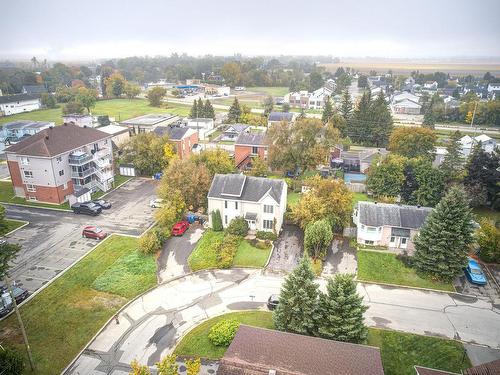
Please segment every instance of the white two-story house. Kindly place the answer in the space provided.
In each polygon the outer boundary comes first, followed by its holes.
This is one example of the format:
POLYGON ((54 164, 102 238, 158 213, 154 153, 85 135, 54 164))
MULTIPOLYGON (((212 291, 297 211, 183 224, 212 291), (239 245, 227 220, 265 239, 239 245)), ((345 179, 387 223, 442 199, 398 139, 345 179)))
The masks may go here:
POLYGON ((272 231, 279 233, 283 223, 283 217, 286 209, 287 193, 287 183, 283 180, 254 177, 236 174, 229 174, 225 175, 217 174, 214 178, 208 194, 208 210, 210 227, 212 223, 211 213, 217 210, 220 212, 224 229, 228 226, 232 219, 239 217, 243 217, 248 222, 250 230, 265 231, 272 231))

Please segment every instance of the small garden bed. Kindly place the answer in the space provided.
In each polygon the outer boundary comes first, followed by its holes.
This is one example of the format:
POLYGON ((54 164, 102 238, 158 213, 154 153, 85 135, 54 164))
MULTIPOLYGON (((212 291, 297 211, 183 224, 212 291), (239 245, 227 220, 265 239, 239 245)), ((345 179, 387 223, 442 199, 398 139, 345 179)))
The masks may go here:
POLYGON ((217 268, 217 244, 223 240, 224 234, 223 232, 218 232, 211 230, 209 230, 204 233, 202 237, 198 242, 195 248, 192 252, 188 259, 188 263, 191 270, 194 271, 211 268, 217 268))
POLYGON ((358 269, 358 281, 364 281, 377 282, 407 286, 434 289, 454 292, 455 290, 451 283, 445 283, 424 278, 419 276, 414 269, 407 266, 394 254, 360 250, 357 251, 358 269))

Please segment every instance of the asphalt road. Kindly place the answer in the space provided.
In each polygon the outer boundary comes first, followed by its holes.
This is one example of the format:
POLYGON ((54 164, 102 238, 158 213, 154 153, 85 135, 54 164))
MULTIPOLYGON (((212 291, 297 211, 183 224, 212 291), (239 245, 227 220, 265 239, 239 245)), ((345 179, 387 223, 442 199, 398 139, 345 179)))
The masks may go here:
POLYGON ((6 205, 6 217, 14 219, 29 221, 29 225, 15 232, 7 237, 8 241, 22 245, 22 249, 11 265, 11 278, 19 285, 33 292, 45 284, 84 255, 99 242, 93 240, 82 238, 81 233, 83 227, 87 225, 96 225, 109 233, 117 233, 134 236, 139 235, 152 224, 153 220, 152 210, 149 206, 149 201, 154 195, 155 183, 149 180, 141 179, 134 179, 106 196, 105 199, 110 201, 114 207, 108 210, 104 210, 99 216, 95 217, 48 209, 6 205))
MULTIPOLYGON (((265 309, 265 304, 270 294, 279 293, 284 278, 274 275, 263 275, 260 270, 233 269, 207 271, 191 274, 163 284, 132 302, 119 315, 120 325, 112 321, 104 329, 90 344, 66 373, 71 374, 115 375, 127 373, 129 364, 134 359, 151 366, 162 357, 171 352, 182 336, 189 330, 203 321, 226 312, 249 309, 265 309)), ((424 335, 458 339, 464 342, 484 345, 494 348, 500 348, 500 310, 487 302, 452 294, 359 283, 358 289, 369 309, 365 315, 367 325, 424 335)), ((318 279, 321 288, 325 289, 325 279, 318 279)))

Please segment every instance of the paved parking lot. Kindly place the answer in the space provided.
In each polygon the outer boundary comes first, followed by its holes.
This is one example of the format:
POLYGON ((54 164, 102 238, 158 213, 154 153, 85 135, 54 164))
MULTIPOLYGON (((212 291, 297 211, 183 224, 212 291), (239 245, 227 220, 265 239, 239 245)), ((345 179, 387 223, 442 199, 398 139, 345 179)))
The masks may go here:
POLYGON ((287 273, 293 270, 298 264, 303 252, 303 233, 301 229, 294 225, 284 225, 282 230, 278 239, 274 244, 274 249, 269 264, 266 268, 268 271, 280 273, 287 273))
POLYGON ((337 273, 357 274, 357 267, 356 250, 349 247, 349 241, 346 237, 341 239, 334 239, 331 246, 328 251, 326 258, 324 262, 322 276, 327 277, 331 276, 337 273))
POLYGON ((81 235, 82 228, 86 225, 97 225, 109 233, 117 233, 129 235, 139 235, 153 223, 152 210, 149 206, 149 200, 153 197, 156 184, 152 181, 143 179, 135 179, 104 197, 114 205, 110 210, 104 210, 102 214, 97 217, 78 215, 68 212, 37 208, 6 205, 6 216, 10 218, 29 221, 28 225, 8 236, 8 241, 22 245, 22 250, 12 264, 11 273, 12 278, 16 283, 32 292, 38 289, 62 271, 71 265, 98 243, 94 240, 84 239, 81 235))

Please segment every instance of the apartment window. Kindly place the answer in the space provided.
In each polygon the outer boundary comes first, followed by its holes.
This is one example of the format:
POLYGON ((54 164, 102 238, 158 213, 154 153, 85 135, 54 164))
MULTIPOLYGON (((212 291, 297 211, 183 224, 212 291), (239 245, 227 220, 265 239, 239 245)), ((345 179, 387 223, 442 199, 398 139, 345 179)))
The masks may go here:
POLYGON ((58 156, 60 157, 57 157, 56 159, 58 163, 62 161, 62 157, 58 156))
POLYGON ((23 171, 25 179, 26 178, 33 178, 33 172, 31 171, 23 171))
POLYGON ((252 146, 252 154, 258 154, 258 147, 254 146, 252 146))
POLYGON ((271 213, 272 215, 273 211, 273 206, 271 205, 264 205, 264 213, 271 213))
POLYGON ((373 245, 374 243, 374 241, 370 240, 365 240, 365 244, 368 245, 373 245))
POLYGON ((60 170, 59 172, 59 176, 63 176, 64 174, 64 170, 60 170))
POLYGON ((228 223, 228 219, 227 215, 224 215, 224 221, 227 226, 228 223))
POLYGON ((239 202, 235 201, 235 208, 237 211, 238 207, 238 203, 239 202))
POLYGON ((29 158, 25 157, 21 157, 20 159, 21 163, 21 165, 29 165, 30 163, 30 162, 29 158))
POLYGON ((263 228, 265 229, 272 230, 273 228, 273 221, 271 220, 263 220, 263 228))
POLYGON ((227 210, 228 206, 228 201, 226 201, 228 200, 224 201, 224 206, 227 210))
POLYGON ((26 187, 27 191, 30 192, 36 192, 36 186, 32 184, 27 184, 26 187))

